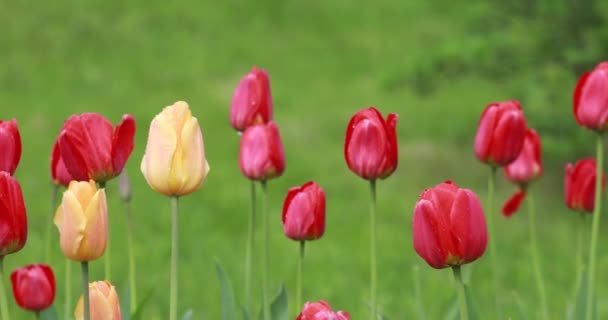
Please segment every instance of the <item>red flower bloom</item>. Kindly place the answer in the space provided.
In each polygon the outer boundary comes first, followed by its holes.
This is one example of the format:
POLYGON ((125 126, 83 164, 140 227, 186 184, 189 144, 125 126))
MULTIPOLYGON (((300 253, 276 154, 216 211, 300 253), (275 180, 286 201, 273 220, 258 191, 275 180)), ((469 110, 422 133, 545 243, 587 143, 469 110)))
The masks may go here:
POLYGON ((0 120, 0 150, 2 150, 0 157, 0 171, 5 171, 12 175, 13 175, 20 161, 22 149, 21 140, 16 119, 13 119, 9 121, 4 121, 0 120))
POLYGON ((476 135, 474 148, 476 157, 481 161, 490 165, 499 167, 507 165, 514 161, 521 151, 526 133, 526 121, 519 102, 515 100, 495 103, 489 104, 482 113, 476 135))
POLYGON ((483 255, 487 246, 488 236, 483 209, 477 196, 470 189, 462 189, 449 180, 432 188, 428 189, 423 192, 415 206, 413 220, 413 243, 415 251, 432 267, 437 269, 465 264, 474 261, 483 255))
POLYGON ((27 238, 27 220, 26 211, 21 188, 17 180, 4 171, 0 171, 0 257, 4 257, 8 254, 16 252, 22 249, 26 242, 27 238))
POLYGON ((272 121, 267 124, 262 124, 253 126, 246 129, 241 138, 239 161, 239 165, 242 173, 248 178, 252 180, 267 180, 281 176, 285 168, 285 160, 283 148, 277 125, 272 121))
MULTIPOLYGON (((571 209, 576 211, 592 213, 594 209, 595 199, 596 169, 596 160, 593 158, 586 158, 576 162, 574 166, 571 164, 567 164, 565 168, 565 175, 564 194, 566 206, 571 209)), ((605 189, 606 181, 606 177, 603 173, 602 180, 603 190, 605 189)))
POLYGON ((361 110, 352 117, 347 127, 344 150, 345 159, 350 170, 362 178, 367 180, 384 179, 388 177, 396 170, 398 162, 398 151, 396 131, 396 126, 398 118, 397 114, 389 113, 385 121, 380 112, 374 107, 369 108, 361 110))
POLYGON ((327 302, 323 301, 312 303, 306 302, 302 311, 295 320, 350 320, 350 315, 346 312, 343 311, 333 312, 330 306, 327 302))
POLYGON ((53 182, 56 184, 62 185, 66 187, 69 185, 70 181, 74 180, 71 175, 68 171, 62 158, 61 155, 58 140, 54 144, 51 156, 51 174, 53 182))
POLYGON ((580 78, 575 88, 573 100, 573 109, 574 115, 578 124, 589 129, 601 132, 608 128, 608 62, 601 62, 593 71, 584 73, 580 78))
POLYGON ((134 146, 135 120, 131 115, 124 115, 122 120, 114 130, 112 124, 104 117, 96 113, 82 113, 84 114, 71 116, 65 123, 58 139, 60 153, 68 172, 75 180, 82 181, 94 180, 98 182, 104 182, 120 174, 134 146))
POLYGON ((250 72, 241 79, 239 84, 234 93, 231 104, 230 115, 230 121, 233 128, 241 132, 253 125, 266 123, 272 119, 272 99, 269 78, 265 70, 254 67, 250 72))
POLYGON ((26 310, 37 312, 44 310, 52 305, 55 297, 56 289, 55 277, 50 266, 43 264, 37 264, 35 265, 30 265, 17 269, 11 273, 11 277, 12 289, 15 300, 20 307, 26 310))
POLYGON ((289 238, 296 241, 313 240, 319 239, 324 234, 325 228, 325 194, 323 190, 317 183, 310 181, 301 186, 290 188, 283 206, 282 220, 285 235, 289 238))

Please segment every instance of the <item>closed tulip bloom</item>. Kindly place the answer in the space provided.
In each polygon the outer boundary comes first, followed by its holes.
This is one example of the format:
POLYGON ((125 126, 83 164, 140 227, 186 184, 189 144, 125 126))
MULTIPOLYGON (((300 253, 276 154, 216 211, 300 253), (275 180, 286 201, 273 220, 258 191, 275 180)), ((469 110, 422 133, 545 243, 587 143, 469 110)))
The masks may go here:
POLYGON ((272 119, 272 100, 269 77, 265 70, 254 67, 250 72, 241 79, 239 84, 234 93, 231 104, 230 113, 230 121, 233 128, 241 132, 250 126, 257 124, 261 124, 266 123, 272 119))
MULTIPOLYGON (((90 320, 121 320, 121 313, 119 299, 114 286, 109 281, 99 281, 90 283, 89 284, 90 314, 90 320)), ((84 320, 84 298, 81 296, 77 303, 74 315, 76 320, 84 320)))
POLYGON ((81 262, 95 260, 101 257, 105 251, 108 234, 108 226, 107 207, 105 189, 97 189, 95 182, 92 180, 88 182, 71 181, 67 190, 63 194, 62 202, 57 210, 54 218, 54 222, 58 229, 60 234, 60 245, 65 257, 72 260, 81 262))
POLYGON ((51 267, 45 264, 34 264, 17 269, 11 273, 11 279, 13 295, 18 305, 23 309, 34 312, 38 312, 48 308, 52 305, 55 297, 56 289, 55 277, 51 267))
POLYGON ((73 115, 66 120, 58 139, 61 157, 72 178, 79 181, 87 181, 91 179, 103 183, 119 175, 132 151, 134 146, 135 120, 131 115, 124 115, 121 122, 114 128, 106 118, 96 113, 85 113, 78 115, 73 115))
POLYGON ((574 115, 578 124, 589 129, 601 132, 605 131, 608 127, 608 62, 601 62, 593 71, 584 73, 579 79, 574 92, 573 102, 573 109, 574 115))
POLYGON ((415 206, 413 220, 413 243, 415 251, 432 267, 437 269, 461 265, 472 262, 482 256, 487 246, 488 236, 483 209, 477 196, 470 189, 462 189, 449 180, 425 191, 421 195, 415 206))
POLYGON ((290 188, 283 205, 282 221, 285 235, 289 238, 296 241, 313 240, 319 239, 324 233, 325 229, 325 194, 323 190, 317 183, 310 181, 301 186, 290 188))
POLYGON ((51 175, 52 179, 55 184, 60 185, 67 187, 72 180, 74 180, 71 175, 68 171, 62 158, 60 150, 58 140, 54 144, 51 156, 51 175))
POLYGON ((334 312, 326 301, 320 301, 312 303, 310 302, 305 303, 303 309, 296 319, 297 320, 350 320, 350 316, 347 312, 341 311, 334 312))
POLYGON ((28 228, 26 210, 21 188, 17 180, 11 176, 8 172, 0 171, 0 257, 16 252, 22 249, 26 242, 28 228))
POLYGON ((164 108, 151 122, 146 149, 140 168, 147 182, 153 190, 168 196, 181 196, 189 194, 197 190, 207 175, 210 169, 205 156, 203 137, 197 118, 193 117, 187 103, 180 101, 164 108))
POLYGON ((397 142, 396 127, 398 116, 390 112, 385 120, 377 109, 373 107, 368 108, 358 111, 351 119, 348 125, 345 138, 344 153, 345 159, 350 170, 362 178, 367 180, 384 179, 388 177, 396 170, 398 162, 398 149, 397 142))
POLYGON ((285 160, 283 147, 278 128, 276 124, 272 121, 266 124, 256 125, 248 128, 242 135, 240 145, 239 166, 243 175, 252 180, 258 180, 262 181, 267 180, 281 176, 285 168, 285 160))
POLYGON ((482 113, 476 135, 474 148, 476 157, 482 162, 498 167, 506 166, 515 160, 518 156, 522 148, 526 134, 526 121, 519 102, 514 100, 502 102, 494 103, 489 104, 482 113))
POLYGON ((5 171, 12 175, 14 174, 21 158, 22 148, 20 135, 16 119, 13 119, 9 121, 0 120, 0 150, 3 150, 0 154, 0 171, 5 171))
MULTIPOLYGON (((588 158, 577 161, 574 165, 568 163, 565 168, 565 174, 564 195, 566 206, 571 209, 576 211, 583 212, 592 213, 594 209, 595 199, 596 169, 596 160, 593 158, 588 158)), ((603 173, 602 182, 604 191, 606 182, 606 177, 603 173)))

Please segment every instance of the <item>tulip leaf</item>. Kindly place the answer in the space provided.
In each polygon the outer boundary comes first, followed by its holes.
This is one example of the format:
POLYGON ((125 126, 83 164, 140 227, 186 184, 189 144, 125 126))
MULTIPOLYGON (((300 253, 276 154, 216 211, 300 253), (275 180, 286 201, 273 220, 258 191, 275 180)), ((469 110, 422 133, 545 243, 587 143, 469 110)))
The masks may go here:
POLYGON ((526 305, 521 298, 516 292, 513 292, 513 297, 515 301, 519 315, 518 319, 527 320, 529 319, 526 305))
POLYGON ((454 294, 450 300, 451 302, 447 311, 443 319, 446 320, 457 320, 459 316, 460 305, 459 304, 458 295, 454 294))
POLYGON ((58 320, 58 318, 57 313, 53 305, 40 313, 40 319, 43 320, 58 320))
POLYGON ((136 308, 135 312, 131 316, 131 320, 138 320, 142 319, 144 307, 145 307, 151 298, 153 293, 153 289, 150 289, 146 294, 139 304, 136 308))
POLYGON ((181 319, 182 320, 192 320, 193 315, 193 311, 192 309, 188 309, 184 314, 181 319))
MULTIPOLYGON (((282 284, 276 297, 272 302, 270 308, 271 316, 271 320, 289 320, 288 307, 288 299, 287 292, 282 284)), ((264 318, 264 309, 262 306, 258 319, 263 320, 264 318)))
POLYGON ((218 260, 215 261, 217 273, 220 284, 221 296, 221 320, 233 320, 236 318, 235 305, 235 301, 232 284, 229 278, 218 260))
POLYGON ((575 307, 574 305, 573 319, 586 319, 586 307, 588 299, 592 299, 592 319, 597 319, 597 310, 596 299, 594 294, 590 297, 587 296, 588 286, 588 275, 587 269, 583 269, 580 284, 577 291, 576 302, 575 307))
POLYGON ((122 320, 131 320, 131 316, 132 316, 130 311, 131 309, 131 301, 130 286, 127 285, 124 291, 123 290, 122 298, 121 311, 122 320))
POLYGON ((250 314, 247 309, 243 306, 241 306, 242 316, 243 316, 243 320, 251 320, 251 318, 250 314))

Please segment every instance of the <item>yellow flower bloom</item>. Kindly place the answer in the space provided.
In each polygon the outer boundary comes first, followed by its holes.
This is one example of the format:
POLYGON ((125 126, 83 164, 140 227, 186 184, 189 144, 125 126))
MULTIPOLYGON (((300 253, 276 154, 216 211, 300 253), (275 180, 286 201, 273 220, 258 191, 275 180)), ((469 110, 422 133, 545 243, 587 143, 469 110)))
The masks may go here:
MULTIPOLYGON (((121 313, 119 299, 114 286, 109 281, 99 281, 90 283, 89 284, 90 314, 90 320, 121 320, 121 313)), ((74 314, 76 320, 82 320, 84 317, 84 300, 82 294, 78 302, 74 314)))

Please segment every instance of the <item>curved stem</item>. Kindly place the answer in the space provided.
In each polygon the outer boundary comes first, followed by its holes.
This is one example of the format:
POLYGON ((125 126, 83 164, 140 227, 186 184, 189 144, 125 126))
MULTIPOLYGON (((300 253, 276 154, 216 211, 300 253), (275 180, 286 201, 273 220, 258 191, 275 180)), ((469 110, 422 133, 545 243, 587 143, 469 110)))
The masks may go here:
POLYGON ((466 301, 466 294, 463 281, 462 282, 461 271, 460 266, 453 266, 452 268, 454 276, 458 290, 459 301, 460 305, 460 319, 463 320, 468 320, 468 309, 466 301))
POLYGON ((263 231, 264 236, 263 253, 262 281, 263 283, 263 306, 264 320, 270 320, 270 310, 268 288, 268 277, 269 255, 269 226, 267 196, 267 184, 266 180, 261 182, 262 189, 263 231))
POLYGON ((252 259, 255 240, 255 228, 256 206, 256 202, 255 181, 251 180, 251 209, 249 217, 248 234, 246 251, 245 270, 245 298, 246 296, 245 308, 250 315, 252 312, 252 303, 251 299, 252 283, 252 278, 253 266, 252 259))
POLYGON ((84 320, 89 320, 90 318, 90 310, 89 283, 89 276, 88 263, 87 261, 83 261, 82 263, 81 261, 82 277, 82 288, 83 292, 84 312, 84 320))
POLYGON ((597 242, 599 231, 601 210, 603 166, 603 138, 601 134, 598 133, 596 147, 596 173, 595 196, 595 200, 592 225, 591 240, 589 255, 589 267, 587 289, 586 313, 585 314, 587 320, 592 320, 593 310, 595 280, 596 255, 597 247, 597 242))
POLYGON ((495 240, 496 234, 494 228, 494 197, 495 179, 497 168, 491 165, 491 171, 488 180, 488 190, 487 211, 486 215, 489 234, 489 254, 491 262, 492 275, 494 284, 495 305, 496 315, 496 319, 501 319, 499 292, 499 275, 495 240))
POLYGON ((130 294, 130 309, 131 315, 135 313, 137 305, 136 290, 136 273, 134 253, 133 236, 133 229, 131 212, 130 201, 126 200, 128 201, 124 201, 125 210, 127 221, 127 244, 128 248, 129 270, 130 294))
POLYGON ((377 290, 377 281, 376 258, 376 180, 370 180, 370 194, 371 198, 370 213, 370 259, 371 293, 371 314, 370 319, 374 320, 377 316, 377 298, 376 294, 377 290))
POLYGON ((299 310, 299 308, 302 308, 302 280, 303 266, 303 262, 305 250, 305 241, 303 240, 302 239, 299 243, 298 269, 297 287, 296 306, 296 310, 299 310))
POLYGON ((532 257, 533 267, 535 274, 537 288, 540 300, 540 306, 542 310, 542 319, 549 320, 547 302, 544 281, 542 275, 541 261, 540 260, 536 235, 536 223, 534 199, 530 190, 528 188, 526 196, 528 207, 529 224, 531 252, 532 257))
POLYGON ((4 262, 4 256, 1 256, 0 259, 0 314, 2 318, 2 320, 9 320, 10 318, 8 307, 8 301, 7 297, 5 281, 4 262))
POLYGON ((172 234, 171 253, 170 276, 170 320, 177 320, 178 282, 178 248, 179 250, 178 241, 179 239, 178 234, 179 230, 178 209, 178 196, 171 196, 172 220, 172 234))
POLYGON ((59 188, 58 184, 52 183, 51 200, 51 208, 49 216, 49 220, 46 224, 45 237, 45 260, 50 266, 51 262, 51 232, 53 225, 54 227, 53 221, 54 215, 57 208, 57 200, 59 188))
POLYGON ((64 278, 65 284, 64 282, 65 290, 65 303, 64 308, 65 306, 64 315, 64 319, 70 319, 70 315, 72 311, 71 307, 72 297, 71 273, 71 271, 72 261, 66 258, 65 261, 65 280, 64 278))

